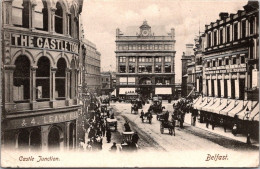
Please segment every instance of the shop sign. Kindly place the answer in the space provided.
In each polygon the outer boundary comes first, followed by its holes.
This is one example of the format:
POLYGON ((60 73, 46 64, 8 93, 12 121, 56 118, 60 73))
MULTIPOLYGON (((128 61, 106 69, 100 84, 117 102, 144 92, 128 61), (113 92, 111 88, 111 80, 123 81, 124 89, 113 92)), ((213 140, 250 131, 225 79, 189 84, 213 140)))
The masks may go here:
POLYGON ((70 112, 54 114, 38 116, 21 118, 14 119, 8 120, 5 127, 4 128, 8 130, 11 129, 23 128, 37 126, 45 125, 49 124, 65 122, 66 121, 70 121, 78 118, 78 112, 76 111, 72 111, 74 112, 70 112))
POLYGON ((53 38, 43 37, 32 36, 17 34, 12 34, 12 45, 16 46, 29 47, 38 48, 51 49, 55 50, 66 51, 76 53, 78 53, 78 44, 73 42, 57 39, 53 38))

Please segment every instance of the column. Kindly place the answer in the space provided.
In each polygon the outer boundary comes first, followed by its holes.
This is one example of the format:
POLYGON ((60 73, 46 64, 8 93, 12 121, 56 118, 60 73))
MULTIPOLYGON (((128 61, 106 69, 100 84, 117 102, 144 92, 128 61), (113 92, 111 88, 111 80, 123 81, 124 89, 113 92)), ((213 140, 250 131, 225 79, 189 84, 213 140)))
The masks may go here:
POLYGON ((223 29, 223 45, 226 41, 226 26, 224 26, 223 29))
POLYGON ((5 103, 5 108, 7 112, 14 112, 16 108, 15 103, 13 101, 13 74, 15 69, 15 65, 4 65, 4 90, 1 91, 4 91, 5 103))
POLYGON ((249 23, 247 18, 246 21, 246 35, 244 36, 248 37, 249 35, 249 23))
POLYGON ((70 75, 71 69, 67 68, 66 67, 65 73, 65 77, 66 75, 65 80, 65 92, 66 102, 66 106, 70 106, 70 83, 71 79, 70 81, 70 75))
POLYGON ((162 73, 165 73, 165 56, 162 56, 162 73))
POLYGON ((38 107, 36 99, 36 71, 38 67, 39 66, 32 66, 31 68, 31 72, 30 87, 30 102, 31 110, 35 110, 39 108, 38 107))
POLYGON ((232 76, 230 72, 229 74, 229 79, 227 81, 228 93, 228 97, 230 100, 231 96, 231 76, 232 76))
POLYGON ((51 103, 51 107, 54 108, 56 108, 57 107, 55 95, 56 87, 55 80, 55 76, 57 69, 58 68, 51 68, 51 72, 50 83, 50 93, 51 99, 50 97, 51 102, 49 103, 51 103))
POLYGON ((238 39, 240 39, 241 35, 241 31, 242 33, 241 28, 241 22, 239 20, 238 25, 238 39))
POLYGON ((230 42, 234 41, 233 40, 233 24, 230 24, 230 42))
POLYGON ((67 150, 69 150, 70 146, 69 148, 70 141, 69 143, 70 139, 70 132, 69 134, 70 128, 70 122, 66 122, 65 124, 65 128, 66 134, 65 132, 66 142, 67 150))
POLYGON ((49 19, 50 17, 49 26, 49 31, 52 33, 56 32, 55 31, 55 14, 56 8, 51 7, 50 11, 50 15, 49 19))
POLYGON ((217 75, 219 74, 216 74, 216 79, 214 81, 214 93, 216 98, 218 95, 218 90, 217 79, 218 81, 217 75))
POLYGON ((222 73, 222 78, 220 83, 221 87, 221 96, 223 99, 224 95, 224 79, 225 75, 226 74, 222 73))
MULTIPOLYGON (((69 28, 71 24, 71 21, 69 15, 70 13, 66 13, 66 20, 67 20, 67 24, 66 25, 67 25, 67 29, 66 29, 67 31, 66 31, 66 34, 67 36, 70 36, 71 33, 69 31, 71 31, 72 29, 71 30, 69 28)), ((74 30, 74 29, 73 30, 74 30)))
POLYGON ((47 151, 48 149, 48 134, 49 130, 48 130, 50 125, 44 125, 46 126, 41 126, 41 142, 42 146, 41 146, 43 151, 47 151))
POLYGON ((152 60, 152 73, 155 73, 155 57, 153 55, 152 60))
POLYGON ((237 79, 235 81, 235 98, 238 99, 240 98, 240 89, 239 82, 240 74, 241 73, 237 72, 237 79))
POLYGON ((30 29, 33 30, 35 29, 35 6, 38 4, 32 3, 31 6, 31 24, 30 29))
POLYGON ((126 56, 126 73, 129 73, 129 56, 126 56))
POLYGON ((176 56, 171 56, 171 73, 174 73, 175 65, 175 59, 174 61, 175 57, 176 56))
POLYGON ((139 69, 138 65, 139 67, 139 60, 137 55, 135 61, 136 61, 135 68, 136 66, 135 71, 135 73, 138 73, 139 69))
POLYGON ((208 96, 212 96, 212 89, 211 84, 212 86, 211 81, 211 76, 210 74, 210 79, 208 79, 208 96))

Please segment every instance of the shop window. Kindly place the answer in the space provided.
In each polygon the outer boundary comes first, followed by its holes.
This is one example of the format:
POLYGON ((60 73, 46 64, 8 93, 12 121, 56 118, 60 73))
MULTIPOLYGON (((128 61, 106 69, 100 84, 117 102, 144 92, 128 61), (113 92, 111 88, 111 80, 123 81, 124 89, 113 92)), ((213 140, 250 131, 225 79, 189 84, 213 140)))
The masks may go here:
POLYGON ((165 68, 165 73, 171 73, 171 65, 166 65, 165 68))
POLYGON ((242 34, 242 38, 245 38, 246 36, 246 20, 245 20, 241 22, 241 28, 242 30, 241 29, 242 34))
POLYGON ((55 32, 58 33, 63 34, 63 9, 60 3, 58 1, 56 4, 55 19, 55 32))
POLYGON ((27 28, 29 28, 30 14, 29 16, 30 10, 30 1, 26 0, 14 0, 12 3, 12 23, 16 26, 27 28))
POLYGON ((244 100, 245 94, 245 79, 239 79, 239 98, 240 100, 244 100))
POLYGON ((48 13, 47 4, 45 0, 41 0, 43 1, 39 1, 35 7, 35 15, 34 19, 35 24, 35 28, 41 30, 48 31, 48 13))
POLYGON ((50 62, 48 58, 44 56, 40 58, 37 64, 38 67, 36 71, 36 86, 37 90, 36 95, 37 100, 40 101, 49 100, 50 98, 50 62))
POLYGON ((234 40, 237 40, 238 38, 238 23, 235 23, 234 26, 234 40))
POLYGON ((14 82, 13 91, 13 99, 15 102, 22 101, 29 101, 30 97, 30 61, 26 56, 22 55, 16 59, 15 64, 16 67, 15 68, 13 76, 13 84, 14 82))
POLYGON ((129 65, 129 73, 135 73, 135 66, 133 65, 129 65))
POLYGON ((60 58, 57 63, 57 70, 55 76, 55 85, 56 83, 55 90, 55 98, 58 100, 65 99, 65 89, 66 83, 65 85, 66 79, 66 62, 64 58, 60 58))
POLYGON ((231 37, 230 32, 230 26, 227 26, 226 29, 226 37, 227 43, 230 42, 230 35, 231 37))
POLYGON ((156 65, 155 68, 155 73, 161 73, 162 69, 161 71, 161 65, 156 65))
POLYGON ((126 66, 124 65, 120 65, 120 73, 126 73, 126 66))

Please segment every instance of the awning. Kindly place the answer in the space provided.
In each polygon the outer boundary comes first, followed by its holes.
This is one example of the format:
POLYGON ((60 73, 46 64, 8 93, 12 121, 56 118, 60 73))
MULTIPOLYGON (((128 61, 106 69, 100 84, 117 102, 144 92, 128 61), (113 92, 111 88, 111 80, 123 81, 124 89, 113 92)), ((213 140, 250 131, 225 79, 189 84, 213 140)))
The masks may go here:
POLYGON ((200 97, 202 98, 198 100, 193 106, 194 109, 197 109, 199 105, 203 103, 207 98, 205 97, 200 97))
POLYGON ((237 105, 236 105, 234 109, 233 109, 227 113, 228 116, 233 117, 238 113, 242 111, 244 106, 244 101, 240 100, 239 100, 237 105))
POLYGON ((212 105, 214 104, 215 100, 215 98, 212 98, 210 102, 208 104, 201 108, 203 111, 207 111, 207 107, 208 108, 212 105))
POLYGON ((253 117, 252 120, 253 121, 258 121, 259 123, 259 111, 258 114, 253 117))
MULTIPOLYGON (((250 119, 253 120, 253 119, 256 120, 255 117, 259 111, 259 105, 257 102, 257 105, 254 105, 253 108, 248 105, 246 106, 245 107, 241 112, 237 114, 237 117, 242 120, 245 120, 245 116, 246 110, 248 107, 249 111, 251 111, 250 115, 250 119)), ((255 102, 252 102, 252 106, 254 103, 255 102)))
POLYGON ((124 94, 131 93, 135 93, 136 89, 134 88, 120 88, 119 90, 119 94, 124 94))
POLYGON ((202 107, 206 106, 213 98, 209 97, 208 97, 203 101, 205 102, 203 102, 199 105, 197 107, 198 110, 202 110, 202 107))
POLYGON ((202 109, 205 111, 211 112, 213 110, 211 109, 220 105, 220 98, 216 98, 215 100, 214 98, 214 103, 210 105, 209 104, 202 109))
POLYGON ((172 93, 172 89, 170 88, 155 88, 155 95, 171 95, 172 93))
POLYGON ((213 111, 210 112, 213 112, 217 114, 218 114, 220 110, 224 109, 227 105, 228 103, 228 99, 222 98, 224 99, 221 99, 220 103, 221 102, 219 106, 218 106, 211 110, 213 111))
POLYGON ((194 100, 193 99, 193 104, 197 103, 197 102, 202 100, 202 96, 199 96, 199 97, 194 100))
POLYGON ((230 100, 230 102, 227 107, 222 110, 219 111, 219 114, 226 115, 227 115, 229 111, 233 109, 235 106, 236 100, 232 100, 234 99, 230 100))

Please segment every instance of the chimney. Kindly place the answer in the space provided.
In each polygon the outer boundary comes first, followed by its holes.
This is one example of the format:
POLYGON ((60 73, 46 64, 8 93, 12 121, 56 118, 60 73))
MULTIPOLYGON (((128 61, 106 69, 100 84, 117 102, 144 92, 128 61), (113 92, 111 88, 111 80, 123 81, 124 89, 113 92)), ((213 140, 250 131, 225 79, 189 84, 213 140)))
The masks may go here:
POLYGON ((220 20, 224 20, 224 19, 228 18, 229 14, 225 12, 222 12, 219 14, 220 20))
POLYGON ((171 28, 171 34, 173 41, 175 38, 175 29, 173 28, 171 28))
POLYGON ((186 44, 186 49, 185 56, 190 56, 194 54, 193 48, 193 44, 186 44))

